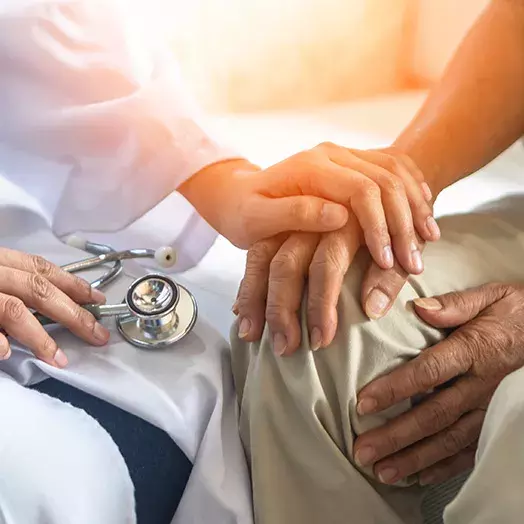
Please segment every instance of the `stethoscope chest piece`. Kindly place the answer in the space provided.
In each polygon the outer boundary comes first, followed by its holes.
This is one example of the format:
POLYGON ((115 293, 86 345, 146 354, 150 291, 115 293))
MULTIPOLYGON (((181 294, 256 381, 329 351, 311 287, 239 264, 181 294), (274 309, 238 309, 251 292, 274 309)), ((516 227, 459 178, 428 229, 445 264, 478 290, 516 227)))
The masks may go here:
POLYGON ((155 349, 164 348, 171 345, 185 337, 193 328, 197 319, 197 305, 194 297, 187 289, 166 276, 160 275, 147 275, 138 279, 130 286, 124 302, 130 312, 116 316, 116 324, 119 331, 124 338, 133 345, 145 349, 155 349))

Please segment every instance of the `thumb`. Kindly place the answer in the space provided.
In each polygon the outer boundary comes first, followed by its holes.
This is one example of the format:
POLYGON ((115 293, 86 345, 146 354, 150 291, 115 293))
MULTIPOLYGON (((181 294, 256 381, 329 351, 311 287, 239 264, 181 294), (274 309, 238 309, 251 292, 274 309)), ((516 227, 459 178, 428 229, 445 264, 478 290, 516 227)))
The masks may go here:
POLYGON ((271 198, 265 197, 257 204, 259 210, 252 210, 252 215, 259 217, 257 227, 259 238, 266 238, 284 232, 293 231, 316 232, 327 232, 337 230, 343 227, 348 219, 348 211, 344 206, 314 196, 295 196, 293 197, 271 198))
POLYGON ((430 298, 418 298, 414 300, 415 310, 420 317, 429 324, 438 328, 451 328, 463 325, 474 318, 485 309, 505 296, 509 288, 502 284, 487 284, 478 287, 458 292, 453 292, 430 298))

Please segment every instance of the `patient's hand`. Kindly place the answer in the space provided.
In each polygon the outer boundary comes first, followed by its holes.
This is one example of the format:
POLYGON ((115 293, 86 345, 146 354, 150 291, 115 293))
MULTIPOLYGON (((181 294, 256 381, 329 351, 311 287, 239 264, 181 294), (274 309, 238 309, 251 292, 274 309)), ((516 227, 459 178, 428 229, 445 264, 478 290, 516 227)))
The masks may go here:
MULTIPOLYGON (((339 231, 321 235, 298 233, 285 237, 277 237, 257 243, 249 252, 245 274, 240 287, 234 312, 240 316, 239 337, 249 341, 260 339, 266 319, 274 339, 274 350, 279 354, 291 354, 299 347, 301 336, 298 314, 304 291, 304 284, 308 283, 307 309, 310 343, 313 350, 327 346, 334 338, 338 321, 336 308, 344 277, 357 251, 363 242, 361 230, 355 216, 350 213, 347 225, 339 231)), ((407 274, 397 262, 391 270, 385 270, 372 262, 362 285, 362 302, 364 310, 370 318, 376 319, 386 314, 406 281, 407 274)), ((423 249, 423 242, 418 242, 419 249, 423 249)))
POLYGON ((459 292, 449 293, 436 297, 415 300, 416 313, 433 327, 455 329, 447 338, 385 375, 374 380, 359 392, 357 409, 360 415, 379 412, 397 403, 418 395, 426 395, 424 401, 380 427, 361 435, 356 441, 355 450, 357 461, 366 466, 373 464, 375 474, 389 485, 418 472, 421 484, 439 483, 473 467, 476 449, 487 406, 501 381, 508 375, 524 365, 524 290, 523 286, 494 283, 459 292), (359 454, 366 457, 359 461, 359 454))

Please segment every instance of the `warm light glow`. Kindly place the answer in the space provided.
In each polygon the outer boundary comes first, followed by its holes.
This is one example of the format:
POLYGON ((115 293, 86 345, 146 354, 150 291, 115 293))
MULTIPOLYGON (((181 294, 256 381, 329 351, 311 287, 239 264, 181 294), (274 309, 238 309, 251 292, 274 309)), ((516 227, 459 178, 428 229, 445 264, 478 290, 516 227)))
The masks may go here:
POLYGON ((155 23, 167 29, 172 25, 170 36, 174 52, 179 59, 183 73, 201 103, 211 110, 249 110, 314 105, 392 90, 400 86, 398 62, 402 47, 401 37, 406 11, 407 0, 135 0, 162 14, 155 23))

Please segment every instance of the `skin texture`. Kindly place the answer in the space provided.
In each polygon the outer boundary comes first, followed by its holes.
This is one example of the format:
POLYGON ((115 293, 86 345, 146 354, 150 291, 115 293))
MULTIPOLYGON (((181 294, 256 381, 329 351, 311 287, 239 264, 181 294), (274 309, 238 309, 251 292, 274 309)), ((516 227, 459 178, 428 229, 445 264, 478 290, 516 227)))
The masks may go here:
POLYGON ((283 232, 296 231, 323 232, 339 230, 348 219, 348 209, 352 210, 362 229, 365 243, 379 266, 386 269, 393 267, 395 257, 406 271, 417 274, 423 270, 420 254, 413 246, 416 239, 415 229, 425 240, 437 240, 439 235, 438 228, 428 228, 428 219, 433 214, 422 189, 423 176, 415 167, 384 151, 355 151, 329 143, 323 143, 310 150, 304 151, 264 170, 259 170, 242 160, 218 163, 207 167, 188 180, 179 190, 214 228, 238 247, 246 248, 261 240, 283 232))
POLYGON ((40 257, 2 248, 0 252, 0 359, 4 360, 10 357, 11 351, 7 336, 11 336, 34 353, 36 357, 55 367, 64 368, 67 364, 67 357, 28 309, 31 308, 60 323, 85 341, 96 346, 104 345, 109 340, 109 331, 95 320, 94 316, 82 308, 79 304, 99 304, 105 302, 105 297, 100 291, 92 289, 88 282, 63 270, 40 257))
POLYGON ((370 431, 358 439, 355 447, 356 459, 363 465, 374 465, 375 472, 380 479, 387 470, 386 483, 390 484, 418 472, 421 484, 437 483, 474 465, 474 457, 487 406, 502 379, 524 365, 524 287, 520 285, 490 284, 458 293, 450 293, 434 298, 414 300, 416 312, 426 323, 439 328, 456 328, 451 335, 416 358, 366 386, 359 394, 357 409, 360 414, 377 412, 416 395, 426 395, 426 400, 382 427, 370 431))
MULTIPOLYGON (((431 202, 443 189, 487 164, 524 134, 524 0, 493 0, 462 43, 439 84, 433 90, 416 117, 398 138, 388 153, 404 163, 422 185, 424 193, 431 202), (422 172, 422 178, 417 178, 414 172, 422 172)), ((265 316, 274 335, 274 348, 277 353, 291 354, 301 341, 295 314, 308 277, 308 316, 311 346, 315 348, 327 345, 333 338, 337 324, 336 308, 343 276, 347 270, 356 246, 362 242, 362 231, 350 220, 344 230, 315 236, 305 234, 267 241, 263 246, 253 246, 234 310, 241 316, 240 333, 246 340, 257 340, 260 336, 265 316), (285 277, 294 270, 300 277, 285 277)), ((493 289, 488 286, 474 292, 455 295, 462 308, 455 307, 455 326, 463 324, 461 346, 453 345, 459 359, 466 360, 475 349, 475 356, 485 362, 489 390, 483 390, 482 402, 476 405, 463 403, 456 395, 457 390, 453 385, 438 413, 429 411, 434 404, 414 409, 403 417, 423 416, 428 434, 437 435, 414 446, 424 435, 414 427, 409 439, 411 446, 400 453, 407 443, 395 441, 395 431, 399 426, 392 423, 371 436, 360 436, 356 449, 361 449, 371 442, 380 450, 376 472, 393 463, 399 476, 422 471, 422 483, 441 481, 470 467, 483 417, 483 410, 496 384, 513 369, 512 364, 501 368, 499 360, 502 350, 511 351, 521 332, 522 313, 511 316, 513 322, 499 322, 494 341, 485 336, 484 327, 500 314, 503 319, 507 312, 502 305, 492 305, 493 289), (475 311, 475 304, 488 304, 489 316, 483 316, 483 323, 463 312, 475 311), (440 416, 444 408, 458 418, 452 420, 440 416)), ((407 278, 407 272, 396 260, 393 268, 385 269, 373 262, 364 280, 362 290, 362 307, 371 320, 379 318, 387 313, 407 278)), ((386 378, 360 393, 361 401, 371 392, 383 401, 391 391, 391 381, 386 378)), ((410 383, 413 367, 403 367, 393 376, 395 383, 410 383)), ((432 314, 417 307, 419 314, 431 324, 434 320, 432 314)), ((426 392, 442 378, 433 370, 434 381, 428 380, 426 392)), ((522 292, 513 290, 503 304, 507 304, 522 292)), ((425 238, 418 238, 418 247, 422 252, 425 238)), ((425 353, 430 359, 435 347, 425 353)))

